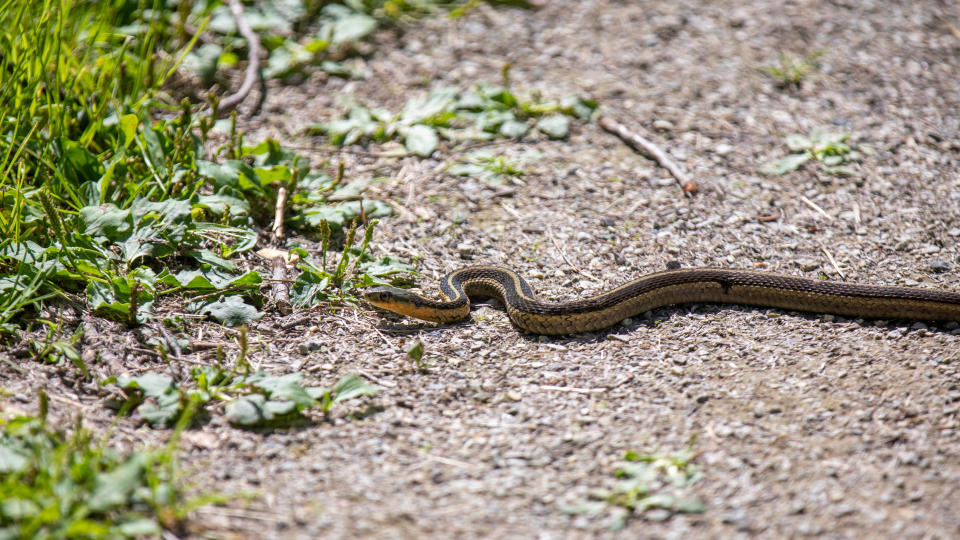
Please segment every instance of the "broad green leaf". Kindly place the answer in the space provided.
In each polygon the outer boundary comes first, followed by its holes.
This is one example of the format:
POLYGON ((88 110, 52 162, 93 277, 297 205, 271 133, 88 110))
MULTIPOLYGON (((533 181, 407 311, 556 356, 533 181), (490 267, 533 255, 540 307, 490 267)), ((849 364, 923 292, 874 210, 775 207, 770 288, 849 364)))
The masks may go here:
POLYGON ((790 134, 785 137, 784 142, 792 152, 804 152, 812 147, 813 143, 809 138, 798 134, 790 134))
POLYGON ((310 407, 316 403, 299 383, 303 378, 303 374, 299 373, 293 373, 282 376, 270 376, 263 372, 259 372, 247 378, 247 382, 261 389, 267 393, 269 398, 294 402, 297 405, 303 407, 310 407))
POLYGON ((252 426, 258 424, 264 419, 262 412, 263 406, 266 401, 265 395, 257 394, 250 394, 230 401, 225 407, 225 416, 230 423, 243 426, 252 426))
POLYGON ((142 484, 145 464, 145 455, 140 453, 133 453, 127 461, 109 472, 100 474, 96 477, 94 490, 86 502, 93 511, 105 511, 111 508, 128 503, 135 488, 142 484))
POLYGON ((216 215, 221 216, 225 214, 228 208, 232 216, 248 215, 251 207, 241 192, 228 186, 223 186, 217 193, 206 195, 199 195, 196 200, 195 207, 205 208, 216 215))
POLYGON ((400 116, 400 122, 410 125, 422 123, 427 123, 434 124, 440 119, 438 118, 448 116, 444 113, 450 113, 458 93, 456 87, 444 87, 432 91, 426 100, 410 100, 405 106, 400 116))
POLYGON ((411 152, 421 157, 429 157, 436 149, 439 143, 439 139, 435 130, 429 126, 418 124, 410 127, 405 137, 405 146, 411 152))
POLYGON ((211 162, 203 160, 197 160, 198 171, 200 175, 212 178, 218 189, 223 186, 228 186, 246 192, 250 192, 262 196, 266 196, 266 192, 263 188, 253 168, 245 162, 238 160, 229 160, 221 164, 211 162))
POLYGON ((140 389, 146 397, 160 397, 174 390, 174 384, 172 378, 167 375, 150 372, 143 375, 134 377, 120 376, 117 379, 117 383, 121 388, 128 389, 140 389))
MULTIPOLYGON (((377 21, 373 18, 367 15, 360 13, 355 13, 337 20, 329 29, 329 41, 336 44, 352 41, 356 41, 364 37, 377 28, 377 21)), ((321 32, 321 36, 325 35, 321 32)))
POLYGON ((179 416, 181 409, 180 395, 179 392, 169 392, 155 398, 157 404, 147 403, 140 406, 138 410, 141 416, 153 426, 165 426, 173 424, 179 416))
POLYGON ((28 458, 22 454, 0 443, 0 473, 10 473, 22 471, 29 463, 28 458))
POLYGON ((83 229, 83 233, 103 238, 105 240, 116 240, 127 237, 132 227, 130 218, 131 212, 127 209, 120 209, 112 203, 108 203, 97 206, 87 206, 80 209, 79 214, 83 229))
POLYGON ((209 314, 222 323, 227 326, 237 326, 249 323, 259 319, 263 314, 259 313, 256 308, 244 303, 241 297, 237 296, 228 296, 215 302, 208 304, 201 309, 199 313, 209 314))
POLYGON ((550 115, 544 117, 538 121, 536 125, 537 129, 552 139, 559 139, 567 137, 569 132, 570 122, 568 117, 560 115, 550 115))
POLYGON ((103 175, 103 168, 99 159, 79 143, 66 138, 59 138, 59 144, 53 146, 58 153, 57 165, 65 177, 69 179, 76 186, 88 181, 97 181, 103 175))
POLYGON ((805 163, 810 160, 811 156, 809 153, 803 153, 801 154, 792 154, 783 158, 770 161, 763 164, 760 168, 760 173, 768 175, 782 175, 792 171, 796 170, 805 163))
POLYGON ((508 120, 501 125, 498 132, 505 137, 512 138, 520 138, 527 134, 529 127, 526 123, 516 120, 508 120))
POLYGON ((119 120, 119 124, 124 140, 124 147, 129 147, 130 143, 135 140, 139 121, 136 115, 132 114, 125 114, 119 120))
POLYGON ((407 355, 415 362, 419 362, 422 358, 424 351, 424 346, 422 340, 417 340, 417 342, 407 351, 407 355))
MULTIPOLYGON (((202 264, 206 264, 227 272, 236 272, 236 265, 232 262, 226 259, 220 257, 213 252, 207 249, 200 249, 202 250, 184 252, 184 254, 193 258, 202 264)), ((259 274, 253 271, 251 271, 244 275, 253 273, 259 277, 259 274)))
MULTIPOLYGON (((14 520, 14 522, 25 520, 33 517, 39 514, 41 509, 34 501, 22 498, 10 498, 0 502, 0 516, 14 520)), ((0 447, 0 454, 4 450, 0 447)))
MULTIPOLYGON (((302 271, 295 280, 291 289, 291 300, 294 305, 301 307, 311 306, 318 301, 324 298, 323 292, 329 284, 329 278, 320 274, 309 271, 302 271)), ((300 265, 301 270, 304 265, 300 265)))
POLYGON ((118 530, 121 534, 130 537, 160 537, 163 531, 157 522, 151 519, 138 519, 130 521, 125 521, 119 525, 118 530))
POLYGON ((363 379, 356 375, 349 375, 340 379, 333 389, 333 403, 347 400, 362 396, 374 396, 379 391, 378 387, 366 383, 363 379))

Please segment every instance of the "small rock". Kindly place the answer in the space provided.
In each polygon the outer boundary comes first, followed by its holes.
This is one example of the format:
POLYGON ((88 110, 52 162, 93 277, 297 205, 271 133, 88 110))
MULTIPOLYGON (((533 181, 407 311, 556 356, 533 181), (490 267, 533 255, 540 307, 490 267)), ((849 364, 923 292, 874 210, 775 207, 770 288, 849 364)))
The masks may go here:
POLYGON ((615 225, 615 221, 613 218, 605 217, 600 219, 600 226, 611 227, 615 225))
POLYGON ((941 260, 933 260, 929 265, 930 270, 936 273, 941 273, 949 271, 950 267, 949 263, 945 261, 941 260))
POLYGON ((732 152, 734 148, 733 146, 725 143, 722 143, 717 145, 715 149, 715 153, 719 155, 726 155, 732 152))
POLYGON ((702 395, 697 396, 696 401, 697 403, 702 404, 709 400, 709 395, 705 394, 700 394, 702 395))
POLYGON ((670 369, 670 373, 676 376, 682 376, 684 373, 684 369, 678 366, 672 366, 670 369))
POLYGON ((765 414, 765 404, 762 402, 758 402, 754 408, 753 413, 755 418, 762 418, 765 414))
POLYGON ((461 258, 466 259, 472 259, 477 251, 475 247, 472 243, 464 242, 457 245, 456 248, 461 258))
POLYGON ((657 120, 652 123, 655 130, 662 131, 669 131, 674 128, 674 124, 666 120, 657 120))

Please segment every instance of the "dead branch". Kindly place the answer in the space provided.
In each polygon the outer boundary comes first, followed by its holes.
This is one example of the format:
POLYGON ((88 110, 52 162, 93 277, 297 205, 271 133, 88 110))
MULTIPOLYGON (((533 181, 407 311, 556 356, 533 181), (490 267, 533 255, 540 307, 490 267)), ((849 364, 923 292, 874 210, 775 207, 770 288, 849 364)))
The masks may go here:
MULTIPOLYGON (((224 98, 219 105, 219 112, 223 114, 228 113, 238 106, 249 94, 254 85, 259 78, 260 64, 263 52, 259 38, 249 25, 244 15, 242 4, 240 0, 229 0, 231 12, 236 22, 239 33, 247 40, 249 52, 248 63, 243 83, 237 92, 224 98)), ((265 86, 261 86, 261 92, 265 92, 265 86)))
POLYGON ((696 183, 689 179, 685 173, 668 157, 666 153, 650 141, 631 131, 624 125, 609 117, 603 116, 598 121, 600 127, 620 138, 635 150, 646 157, 655 161, 670 172, 672 176, 676 179, 686 196, 691 196, 699 190, 696 183))
POLYGON ((284 315, 289 315, 292 311, 292 306, 289 295, 289 290, 286 277, 286 262, 283 256, 272 258, 273 268, 272 277, 274 281, 271 287, 271 296, 279 312, 284 315))

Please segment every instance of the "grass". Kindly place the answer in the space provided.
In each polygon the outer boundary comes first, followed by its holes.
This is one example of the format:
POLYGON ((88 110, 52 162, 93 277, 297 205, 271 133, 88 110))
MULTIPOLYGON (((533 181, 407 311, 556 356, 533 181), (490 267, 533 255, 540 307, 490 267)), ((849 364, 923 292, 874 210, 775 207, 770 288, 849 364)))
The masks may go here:
MULTIPOLYGON (((163 83, 197 52, 196 39, 206 28, 225 28, 223 7, 200 1, 172 11, 163 3, 88 2, 73 0, 24 3, 6 0, 0 7, 0 71, 7 74, 0 86, 0 251, 0 337, 14 338, 18 329, 34 325, 44 304, 81 302, 100 315, 136 326, 151 320, 157 298, 174 294, 184 299, 192 312, 208 314, 226 324, 243 324, 256 318, 263 278, 257 270, 240 271, 231 258, 255 247, 258 229, 269 223, 280 188, 290 192, 287 226, 301 233, 323 236, 324 256, 342 229, 353 231, 362 217, 364 243, 357 249, 348 241, 332 270, 304 256, 300 267, 311 290, 297 297, 302 305, 351 299, 351 287, 384 281, 384 277, 410 270, 392 259, 374 259, 367 254, 374 218, 390 213, 387 205, 358 196, 368 179, 344 182, 342 168, 334 179, 322 171, 311 170, 306 160, 269 139, 247 147, 233 120, 228 140, 211 156, 203 148, 217 122, 215 106, 171 98, 163 83), (188 25, 200 30, 191 38, 183 29, 188 25)), ((396 2, 363 3, 367 13, 382 13, 381 19, 353 10, 352 23, 326 29, 330 35, 356 41, 366 35, 350 29, 359 20, 391 20, 407 12, 396 2)), ((209 31, 236 50, 240 46, 231 32, 209 31)), ((328 5, 344 20, 346 5, 328 5)), ((272 4, 264 3, 250 9, 269 10, 272 4)), ((332 21, 321 16, 320 27, 332 21)))
POLYGON ((159 449, 144 449, 121 455, 95 439, 78 419, 68 434, 46 423, 46 395, 40 392, 41 410, 39 417, 21 416, 0 422, 0 538, 129 538, 161 535, 164 530, 180 533, 184 530, 186 515, 195 508, 225 499, 219 496, 185 497, 175 450, 180 428, 174 431, 168 445, 159 449))
POLYGON ((791 87, 796 88, 800 86, 807 78, 819 68, 816 60, 824 53, 820 52, 815 52, 809 54, 802 58, 798 58, 786 53, 781 53, 776 63, 762 68, 761 70, 776 80, 779 86, 785 88, 791 87))
POLYGON ((227 368, 219 361, 213 365, 199 365, 191 368, 189 380, 177 383, 170 375, 153 372, 147 372, 137 376, 109 377, 101 385, 116 385, 126 394, 126 401, 118 405, 121 415, 135 413, 154 427, 167 427, 190 421, 191 418, 204 419, 211 413, 212 405, 224 404, 216 408, 232 425, 242 428, 278 428, 306 422, 304 411, 315 408, 328 419, 335 404, 365 396, 375 396, 379 389, 355 374, 342 377, 332 388, 304 385, 305 374, 296 372, 280 375, 272 375, 262 370, 254 370, 246 359, 247 343, 247 328, 241 326, 238 339, 240 352, 232 368, 227 368))

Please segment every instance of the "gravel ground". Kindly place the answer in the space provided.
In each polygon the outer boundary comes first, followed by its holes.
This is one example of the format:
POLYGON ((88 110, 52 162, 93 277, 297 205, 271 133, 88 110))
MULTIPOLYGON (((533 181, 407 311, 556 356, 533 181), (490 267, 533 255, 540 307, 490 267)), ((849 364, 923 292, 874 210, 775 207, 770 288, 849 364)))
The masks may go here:
MULTIPOLYGON (((272 85, 263 115, 247 121, 248 141, 272 135, 310 155, 317 165, 345 160, 348 175, 385 175, 370 195, 394 203, 397 211, 376 230, 376 252, 413 259, 420 273, 418 285, 431 294, 442 274, 473 262, 508 265, 525 274, 541 296, 558 299, 590 294, 678 260, 684 266, 721 266, 865 282, 960 290, 960 137, 960 34, 960 6, 936 1, 638 2, 553 0, 537 11, 481 6, 459 20, 437 19, 379 35, 379 50, 367 59, 368 80, 351 82, 315 75, 295 86, 272 85), (334 97, 349 90, 362 102, 395 110, 433 85, 497 81, 507 61, 516 91, 594 97, 613 116, 666 149, 698 182, 700 193, 686 198, 666 172, 593 124, 576 124, 568 140, 529 139, 488 148, 522 163, 527 174, 508 190, 443 173, 458 153, 445 149, 428 160, 384 158, 375 148, 335 150, 301 134, 307 124, 331 118, 339 110, 334 97), (813 165, 781 177, 761 177, 758 164, 786 153, 782 135, 816 128, 849 132, 854 141, 876 149, 849 179, 832 177, 813 165), (797 88, 783 88, 757 68, 775 63, 780 50, 799 56, 819 50, 819 68, 797 88)), ((380 395, 306 427, 263 433, 244 432, 225 425, 219 417, 183 437, 184 466, 200 486, 260 496, 194 514, 197 536, 310 538, 403 537, 826 537, 953 538, 960 535, 960 330, 956 324, 889 323, 731 306, 695 305, 661 309, 604 332, 569 338, 545 338, 517 332, 497 306, 475 307, 471 322, 444 327, 354 310, 318 313, 310 325, 282 331, 283 318, 270 314, 252 327, 251 361, 278 374, 301 369, 325 385, 348 373, 360 373, 382 387, 380 395), (706 504, 705 514, 647 513, 610 532, 608 516, 569 516, 559 509, 613 483, 613 471, 626 450, 669 453, 691 442, 704 478, 689 490, 706 504), (405 352, 417 340, 423 341, 428 370, 415 370, 405 352), (307 341, 316 347, 305 356, 296 347, 307 341)), ((32 409, 30 388, 45 387, 54 399, 51 415, 65 420, 80 406, 90 424, 106 428, 113 419, 98 394, 52 366, 36 366, 23 375, 0 363, 7 409, 32 409)), ((105 374, 156 369, 160 362, 138 351, 137 335, 85 316, 85 352, 102 350, 105 374)), ((121 448, 167 435, 122 421, 113 438, 121 448)), ((235 351, 233 334, 199 321, 194 331, 235 351)))

